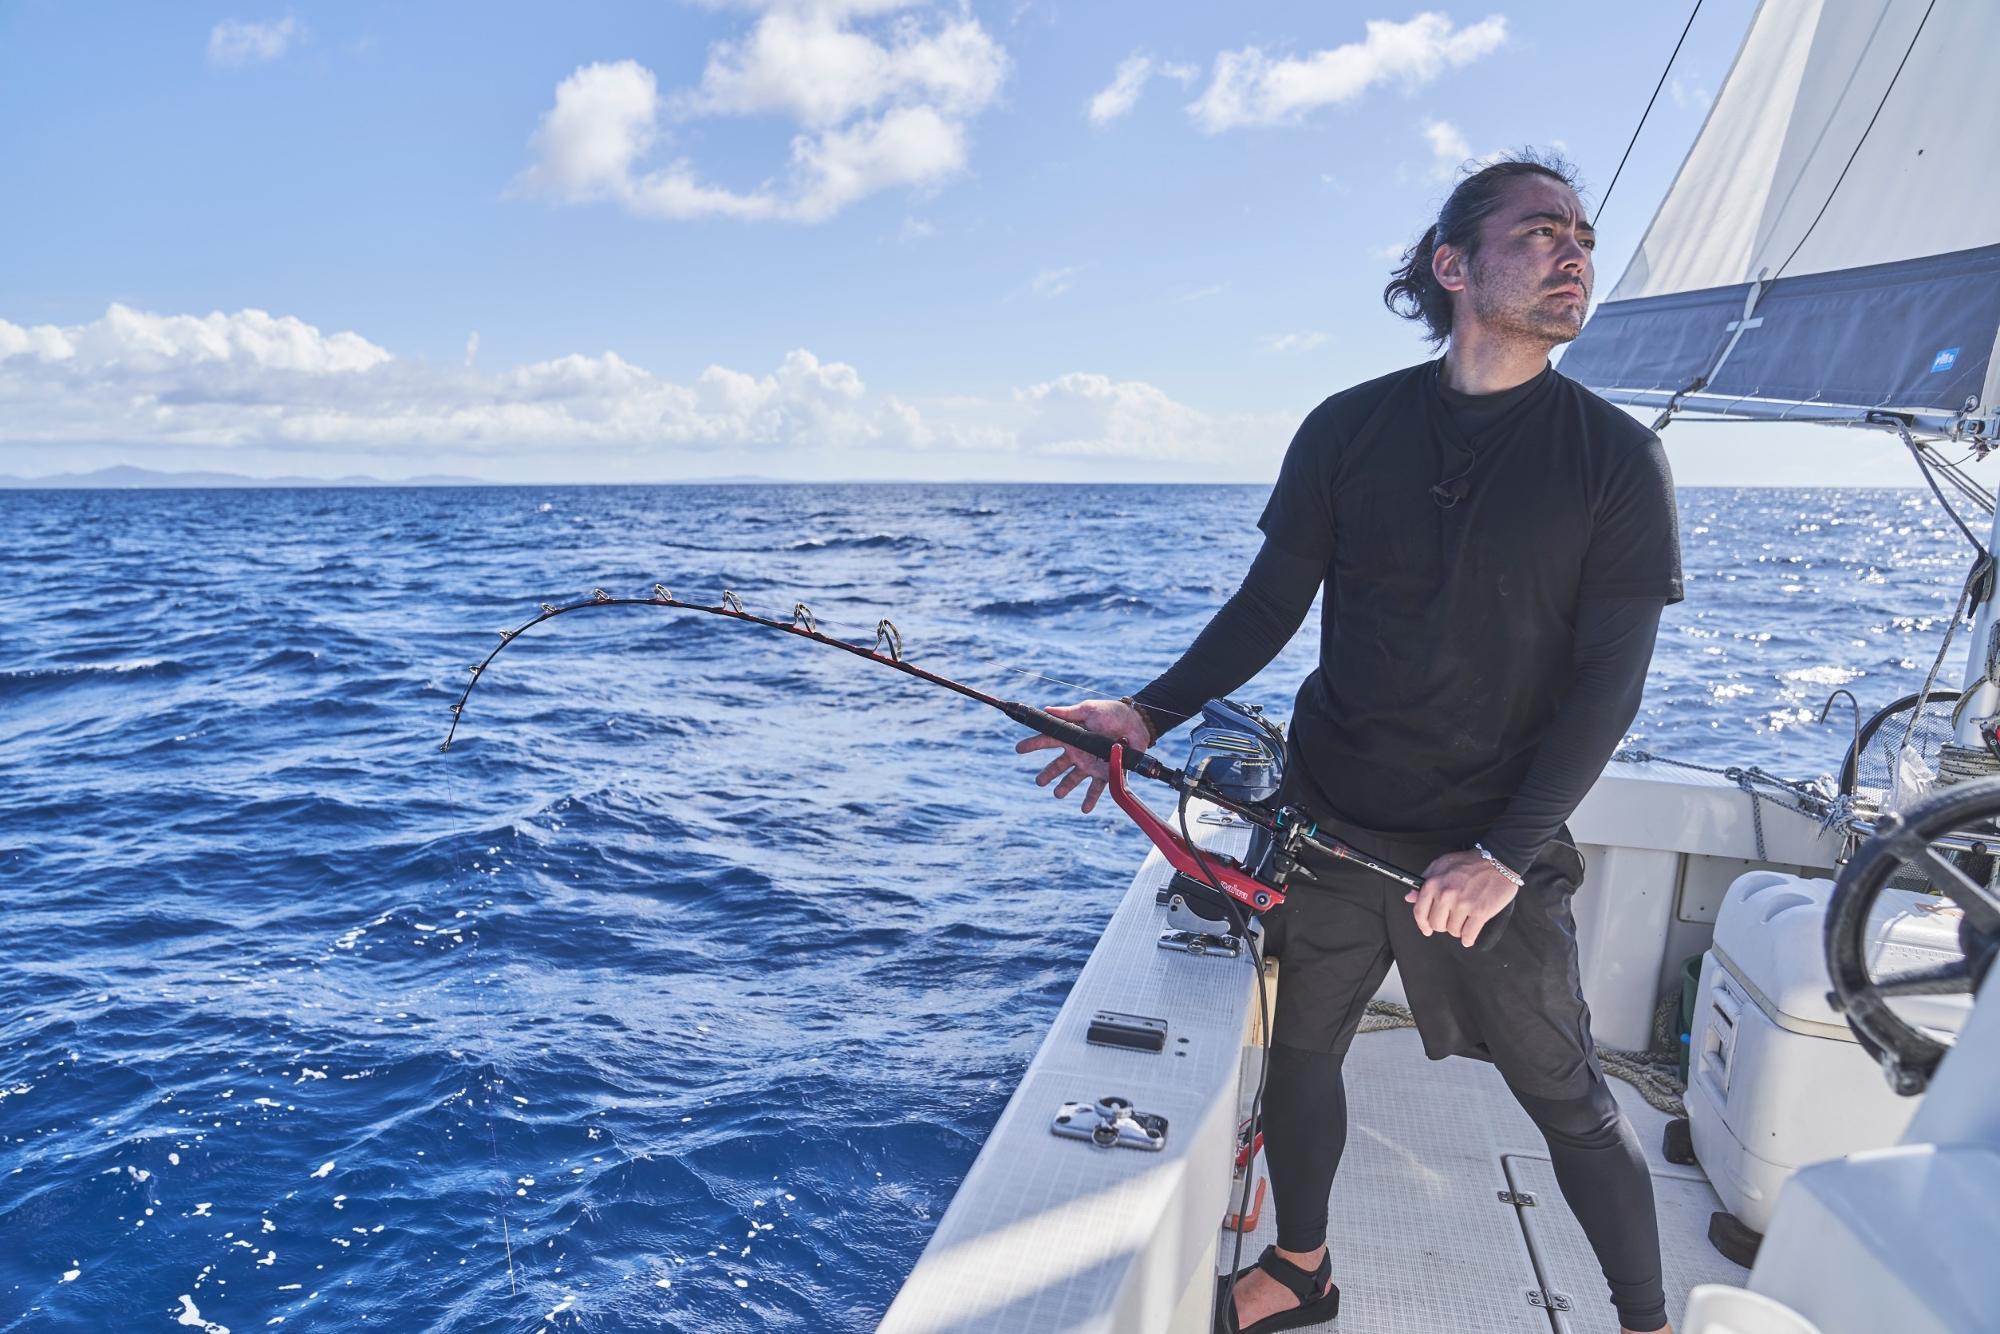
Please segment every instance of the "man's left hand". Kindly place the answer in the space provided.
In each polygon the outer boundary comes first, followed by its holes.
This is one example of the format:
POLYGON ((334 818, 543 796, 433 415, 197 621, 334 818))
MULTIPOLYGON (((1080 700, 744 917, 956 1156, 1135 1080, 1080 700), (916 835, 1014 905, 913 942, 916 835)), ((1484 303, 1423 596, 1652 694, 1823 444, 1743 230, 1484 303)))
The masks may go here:
POLYGON ((1426 868, 1423 889, 1405 894, 1405 901, 1414 905, 1417 928, 1426 936, 1441 932, 1459 939, 1464 946, 1473 946, 1482 927, 1507 907, 1519 890, 1515 884, 1474 850, 1442 854, 1426 868))

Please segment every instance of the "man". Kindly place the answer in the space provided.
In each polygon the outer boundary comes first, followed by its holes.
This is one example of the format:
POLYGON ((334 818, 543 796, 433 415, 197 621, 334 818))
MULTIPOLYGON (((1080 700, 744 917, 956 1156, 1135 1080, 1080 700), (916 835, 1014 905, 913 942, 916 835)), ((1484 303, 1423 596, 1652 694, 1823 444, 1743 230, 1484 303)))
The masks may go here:
MULTIPOLYGON (((1130 700, 1090 700, 1051 711, 1139 748, 1252 677, 1289 641, 1324 585, 1320 665, 1299 690, 1290 730, 1286 792, 1334 835, 1389 862, 1426 868, 1420 892, 1341 863, 1308 862, 1286 905, 1267 919, 1269 952, 1285 961, 1273 1028, 1264 1122, 1279 1241, 1238 1278, 1216 1328, 1253 1334, 1328 1321, 1339 1308, 1326 1241, 1327 1201, 1347 1132, 1341 1063, 1369 997, 1397 962, 1428 1055, 1490 1059, 1546 1137, 1560 1187, 1597 1252, 1625 1334, 1667 1329, 1653 1193, 1643 1155, 1599 1068, 1580 991, 1570 899, 1584 868, 1564 825, 1636 715, 1662 607, 1682 597, 1673 486, 1657 437, 1550 367, 1547 354, 1580 332, 1592 286, 1594 236, 1566 163, 1524 154, 1462 178, 1383 295, 1393 311, 1424 323, 1443 357, 1333 395, 1304 421, 1259 523, 1266 539, 1243 583, 1177 664, 1130 700)), ((1108 778, 1102 762, 1066 747, 1036 778, 1062 799, 1088 779, 1088 812, 1108 778)), ((1023 752, 1060 745, 1040 736, 1020 743, 1023 752)))

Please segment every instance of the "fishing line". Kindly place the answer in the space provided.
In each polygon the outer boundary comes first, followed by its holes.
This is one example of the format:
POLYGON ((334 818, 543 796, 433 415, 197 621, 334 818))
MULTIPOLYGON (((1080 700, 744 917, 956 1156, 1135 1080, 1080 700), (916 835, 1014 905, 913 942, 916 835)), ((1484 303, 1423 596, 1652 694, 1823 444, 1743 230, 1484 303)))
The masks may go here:
MULTIPOLYGON (((485 1086, 482 1090, 494 1170, 502 1183, 498 1198, 498 1214, 503 1227, 503 1241, 511 1298, 518 1299, 519 1291, 511 1245, 511 1227, 507 1212, 508 1190, 511 1180, 502 1162, 497 1142, 497 1132, 493 1111, 497 1089, 494 1080, 480 1080, 485 1086)), ((457 797, 450 765, 442 766, 447 808, 456 816, 464 810, 457 797)), ((459 854, 459 839, 455 836, 447 840, 454 881, 465 878, 465 868, 459 854)), ((471 953, 476 953, 479 941, 475 934, 471 953)), ((463 972, 469 965, 461 964, 458 971, 463 972)))
POLYGON ((948 656, 963 656, 997 668, 1031 678, 1062 686, 1101 698, 1116 699, 1131 691, 1114 691, 1111 687, 1074 682, 1040 672, 1019 667, 966 650, 957 650, 948 656))

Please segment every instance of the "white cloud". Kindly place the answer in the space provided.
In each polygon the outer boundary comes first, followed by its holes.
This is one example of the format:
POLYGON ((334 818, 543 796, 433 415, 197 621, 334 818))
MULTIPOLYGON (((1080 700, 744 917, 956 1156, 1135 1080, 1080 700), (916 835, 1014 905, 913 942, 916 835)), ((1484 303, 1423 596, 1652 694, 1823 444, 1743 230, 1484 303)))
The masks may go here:
POLYGON ((1169 462, 1205 462, 1253 466, 1259 472, 1280 454, 1287 434, 1283 418, 1250 414, 1215 415, 1178 402, 1157 387, 1141 381, 1115 381, 1101 373, 1073 372, 1016 392, 1015 403, 1025 416, 1011 425, 1018 449, 1054 455, 1120 457, 1169 462))
POLYGON ((468 337, 464 355, 464 364, 468 369, 475 365, 480 343, 480 334, 476 331, 472 331, 468 337))
POLYGON ((1255 46, 1217 55, 1209 86, 1187 109, 1199 127, 1210 134, 1237 127, 1294 124, 1319 107, 1352 101, 1378 84, 1396 84, 1406 92, 1428 83, 1450 68, 1462 67, 1498 48, 1506 39, 1506 19, 1496 15, 1461 29, 1443 14, 1422 13, 1403 23, 1373 19, 1366 24, 1366 39, 1301 56, 1274 58, 1255 46))
POLYGON ((1066 293, 1073 287, 1075 278, 1083 269, 1082 264, 1040 271, 1031 281, 1030 290, 1035 297, 1046 300, 1053 299, 1066 293))
POLYGON ((636 62, 628 60, 580 67, 557 86, 554 106, 544 115, 530 142, 538 160, 517 179, 518 189, 575 203, 629 194, 633 164, 652 146, 660 100, 654 75, 636 62))
POLYGON ((905 216, 898 232, 898 239, 906 243, 927 240, 936 234, 936 226, 928 220, 912 216, 905 216))
POLYGON ((325 375, 363 372, 393 359, 388 352, 351 332, 328 336, 293 316, 277 317, 252 308, 233 315, 156 316, 113 303, 102 318, 85 325, 20 327, 0 319, 0 363, 40 364, 111 379, 137 377, 184 368, 218 367, 325 375))
POLYGON ((1200 68, 1194 65, 1157 62, 1148 55, 1135 52, 1116 67, 1111 83, 1092 97, 1086 105, 1086 114, 1093 124, 1104 125, 1129 113, 1135 106, 1148 80, 1155 75, 1177 81, 1185 87, 1200 77, 1200 68))
MULTIPOLYGON (((1422 122, 1421 130, 1432 157, 1428 173, 1433 180, 1452 183, 1467 168, 1478 169, 1502 158, 1504 154, 1496 149, 1476 155, 1462 133, 1452 123, 1436 120, 1422 122)), ((1558 140, 1555 151, 1563 151, 1558 140)))
POLYGON ((744 40, 713 45, 698 88, 676 99, 683 116, 783 114, 812 129, 825 129, 895 102, 924 104, 954 118, 977 114, 996 98, 1007 69, 1006 54, 970 14, 960 14, 928 32, 912 16, 901 16, 877 34, 864 33, 849 25, 872 10, 904 8, 908 5, 772 4, 744 40))
POLYGON ((712 45, 698 86, 662 98, 652 71, 631 60, 581 67, 561 83, 530 144, 534 159, 515 181, 517 191, 568 204, 612 201, 641 216, 675 220, 718 218, 820 222, 870 194, 897 187, 930 188, 966 170, 969 154, 967 123, 996 100, 1010 66, 1005 52, 969 13, 950 14, 930 25, 907 10, 911 0, 760 0, 747 6, 762 12, 745 37, 712 45), (797 125, 783 177, 743 189, 712 182, 685 156, 647 170, 643 164, 669 121, 767 115, 787 117, 797 125), (866 31, 855 24, 880 19, 866 31))
POLYGON ((1091 98, 1086 109, 1088 117, 1093 124, 1104 125, 1127 114, 1132 110, 1153 70, 1153 61, 1149 55, 1135 54, 1128 57, 1117 66, 1111 83, 1091 98))
POLYGON ((1226 289, 1222 284, 1211 284, 1182 292, 1170 299, 1176 304, 1184 304, 1207 299, 1222 294, 1226 289))
POLYGON ((1329 335, 1321 331, 1307 330, 1267 336, 1262 340, 1265 350, 1276 353, 1299 352, 1309 351, 1325 342, 1329 335))
POLYGON ((759 376, 712 366, 687 386, 658 377, 612 353, 566 356, 497 373, 403 361, 353 332, 326 334, 301 320, 253 310, 204 316, 160 316, 113 304, 103 317, 80 326, 24 328, 0 319, 0 443, 107 441, 291 447, 342 445, 398 451, 438 445, 463 450, 594 444, 760 447, 870 443, 915 447, 928 443, 915 412, 897 400, 869 395, 853 367, 794 350, 773 373, 759 376))
POLYGON ((1685 110, 1691 108, 1706 112, 1712 103, 1713 95, 1710 90, 1696 82, 1686 81, 1676 75, 1669 84, 1670 97, 1676 107, 1685 110))
POLYGON ((373 455, 400 467, 419 457, 429 466, 479 469, 486 460, 536 458, 542 468, 656 466, 671 456, 718 451, 805 452, 971 450, 1027 455, 1134 457, 1191 463, 1273 466, 1293 425, 1285 415, 1211 414, 1177 401, 1158 386, 1079 371, 995 398, 968 396, 917 404, 870 389, 854 366, 794 349, 768 374, 711 365, 686 384, 656 375, 611 351, 568 355, 495 372, 398 358, 355 332, 327 333, 296 318, 252 310, 196 316, 152 314, 116 305, 85 325, 23 327, 0 318, 0 446, 96 447, 115 442, 133 463, 174 447, 306 454, 341 449, 345 468, 373 455))
POLYGON ((1459 130, 1448 122, 1432 120, 1424 123, 1422 131, 1432 156, 1431 174, 1436 179, 1451 180, 1473 155, 1471 148, 1459 130))
POLYGON ((238 68, 273 61, 281 57, 294 41, 302 38, 304 30, 295 18, 289 16, 280 20, 259 22, 235 19, 223 19, 210 30, 206 56, 212 65, 225 68, 238 68))

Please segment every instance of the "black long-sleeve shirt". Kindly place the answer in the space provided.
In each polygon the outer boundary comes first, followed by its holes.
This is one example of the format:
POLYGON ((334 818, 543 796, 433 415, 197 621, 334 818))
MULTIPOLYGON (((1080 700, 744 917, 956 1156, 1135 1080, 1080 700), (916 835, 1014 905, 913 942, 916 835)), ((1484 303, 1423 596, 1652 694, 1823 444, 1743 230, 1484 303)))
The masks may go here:
MULTIPOLYGON (((1519 789, 1481 843, 1506 865, 1523 872, 1583 799, 1623 737, 1639 707, 1662 610, 1659 600, 1639 598, 1589 598, 1578 603, 1572 674, 1568 688, 1519 789)), ((1134 698, 1156 737, 1194 716, 1208 699, 1227 696, 1249 681, 1282 651, 1301 626, 1319 589, 1323 572, 1318 563, 1292 555, 1266 541, 1242 583, 1176 663, 1134 698)))
POLYGON ((1312 810, 1376 832, 1478 840, 1509 866, 1526 867, 1588 789, 1636 712, 1662 605, 1681 599, 1674 487, 1658 439, 1629 417, 1552 369, 1505 393, 1475 397, 1452 393, 1434 361, 1332 396, 1301 425, 1259 523, 1267 540, 1243 585, 1177 665, 1136 697, 1153 722, 1171 725, 1255 675, 1290 639, 1323 584, 1319 666, 1301 686, 1292 715, 1294 794, 1312 810))

